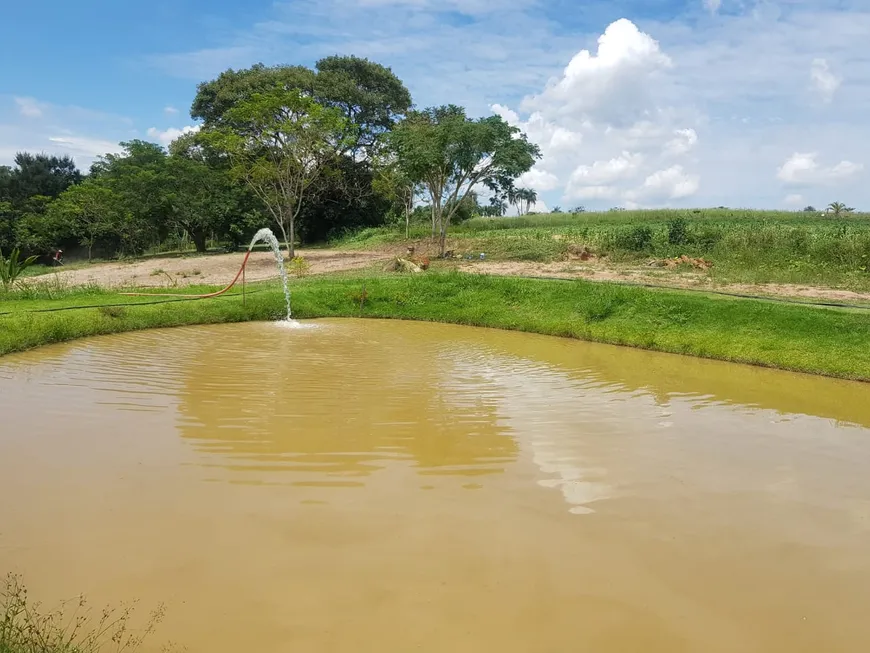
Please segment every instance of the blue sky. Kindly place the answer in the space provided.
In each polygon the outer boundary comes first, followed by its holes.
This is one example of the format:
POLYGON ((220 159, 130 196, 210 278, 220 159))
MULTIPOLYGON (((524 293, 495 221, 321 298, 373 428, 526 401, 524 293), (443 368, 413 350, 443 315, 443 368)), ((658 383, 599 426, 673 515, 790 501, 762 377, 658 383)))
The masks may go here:
POLYGON ((71 153, 83 167, 124 139, 143 138, 165 143, 193 123, 187 114, 197 84, 230 67, 246 67, 256 62, 312 64, 321 56, 337 53, 358 54, 388 65, 405 81, 419 106, 452 102, 465 105, 474 116, 496 112, 523 128, 544 149, 544 159, 522 182, 538 189, 542 206, 749 206, 785 208, 840 200, 870 210, 869 157, 870 113, 870 3, 866 0, 592 0, 298 0, 289 2, 176 0, 143 2, 108 0, 31 0, 6 6, 0 29, 0 54, 7 63, 0 78, 0 164, 9 163, 18 149, 71 153))

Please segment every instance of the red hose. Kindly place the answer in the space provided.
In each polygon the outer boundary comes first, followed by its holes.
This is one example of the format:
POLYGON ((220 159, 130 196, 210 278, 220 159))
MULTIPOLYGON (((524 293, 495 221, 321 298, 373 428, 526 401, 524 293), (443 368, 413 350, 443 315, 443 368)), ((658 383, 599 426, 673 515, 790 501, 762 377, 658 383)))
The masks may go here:
POLYGON ((198 295, 194 294, 162 293, 119 293, 125 296, 150 296, 173 297, 204 298, 209 298, 218 296, 224 294, 234 286, 244 271, 252 250, 250 248, 246 254, 239 270, 237 274, 230 284, 218 291, 206 294, 202 294, 198 295))

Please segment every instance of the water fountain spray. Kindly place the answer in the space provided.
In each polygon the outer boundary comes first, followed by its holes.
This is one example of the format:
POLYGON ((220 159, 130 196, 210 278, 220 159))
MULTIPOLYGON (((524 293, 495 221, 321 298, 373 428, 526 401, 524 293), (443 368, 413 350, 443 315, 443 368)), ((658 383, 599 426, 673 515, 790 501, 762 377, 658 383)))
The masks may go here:
POLYGON ((264 242, 269 245, 275 258, 282 284, 287 309, 287 313, 283 322, 292 325, 297 324, 292 320, 291 299, 288 279, 279 242, 270 228, 263 228, 255 234, 249 246, 237 275, 225 288, 215 292, 204 294, 150 293, 120 293, 126 296, 160 296, 199 299, 217 297, 229 291, 243 274, 253 248, 258 242, 264 242))

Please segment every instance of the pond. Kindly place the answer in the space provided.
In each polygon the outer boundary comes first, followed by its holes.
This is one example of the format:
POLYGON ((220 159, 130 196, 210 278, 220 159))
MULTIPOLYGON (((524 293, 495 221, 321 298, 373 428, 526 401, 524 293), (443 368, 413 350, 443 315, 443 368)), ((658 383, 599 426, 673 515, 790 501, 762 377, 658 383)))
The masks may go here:
POLYGON ((862 651, 870 649, 870 389, 867 385, 534 335, 413 322, 324 320, 307 329, 288 330, 266 323, 156 330, 79 341, 0 358, 0 573, 19 571, 33 594, 47 603, 85 593, 94 605, 139 598, 144 609, 165 602, 168 614, 152 643, 172 640, 194 651, 235 651, 670 652, 862 651))

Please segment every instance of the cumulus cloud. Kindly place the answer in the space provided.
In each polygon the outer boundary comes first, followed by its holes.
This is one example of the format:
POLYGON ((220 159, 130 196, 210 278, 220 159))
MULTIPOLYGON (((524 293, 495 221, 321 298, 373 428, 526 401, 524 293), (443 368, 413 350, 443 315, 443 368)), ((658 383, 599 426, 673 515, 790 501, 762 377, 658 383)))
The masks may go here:
POLYGON ((559 185, 559 179, 555 174, 539 169, 533 169, 518 178, 515 185, 520 188, 531 188, 540 192, 547 192, 556 189, 559 185))
POLYGON ((629 191, 625 194, 626 199, 633 201, 645 200, 679 199, 694 195, 699 190, 700 180, 698 175, 687 173, 681 165, 675 165, 665 169, 659 170, 647 176, 640 188, 629 191))
POLYGON ((599 38, 596 54, 583 49, 573 57, 558 79, 552 80, 540 94, 525 97, 520 108, 528 112, 556 113, 565 123, 582 123, 590 121, 619 126, 628 126, 641 117, 648 106, 649 89, 657 73, 672 66, 671 59, 661 51, 658 42, 649 35, 639 30, 633 22, 623 18, 609 25, 599 38))
POLYGON ((186 126, 180 129, 171 127, 165 130, 160 130, 156 128, 152 127, 147 130, 147 136, 152 139, 163 145, 168 145, 181 136, 186 134, 199 132, 200 126, 186 126))
POLYGON ((814 89, 819 95, 825 103, 831 102, 836 92, 840 86, 842 80, 831 71, 828 62, 823 58, 817 58, 812 61, 810 72, 810 78, 814 89))
POLYGON ((628 152, 623 152, 620 156, 604 161, 596 161, 591 165, 581 165, 576 168, 570 177, 569 186, 597 186, 610 183, 633 176, 637 171, 643 161, 642 155, 628 152))
POLYGON ((692 152, 699 140, 696 129, 685 124, 687 114, 660 101, 655 91, 666 85, 672 62, 650 35, 642 32, 630 21, 621 19, 608 26, 599 38, 597 53, 584 50, 573 56, 559 78, 550 81, 540 93, 526 96, 520 103, 520 112, 498 103, 490 108, 511 124, 521 128, 541 148, 542 158, 524 180, 541 192, 562 190, 562 201, 595 200, 628 204, 642 201, 666 203, 692 196, 700 186, 699 176, 666 161, 692 152))
POLYGON ((14 100, 18 108, 20 115, 29 118, 39 118, 43 117, 44 106, 33 98, 27 97, 15 97, 14 100))
POLYGON ((175 115, 179 113, 178 109, 172 106, 167 106, 164 108, 164 112, 168 115, 175 115))
POLYGON ((779 180, 789 185, 816 185, 842 181, 854 176, 863 171, 863 164, 844 160, 832 166, 822 166, 817 161, 818 154, 814 152, 801 153, 796 151, 779 168, 776 175, 779 180))
POLYGON ((617 199, 620 195, 620 188, 610 185, 574 186, 569 185, 564 195, 565 199, 574 200, 617 199))
POLYGON ((685 129, 678 129, 674 131, 675 137, 666 143, 664 149, 664 154, 668 156, 679 156, 687 153, 692 150, 698 141, 697 133, 694 129, 689 128, 685 129))

